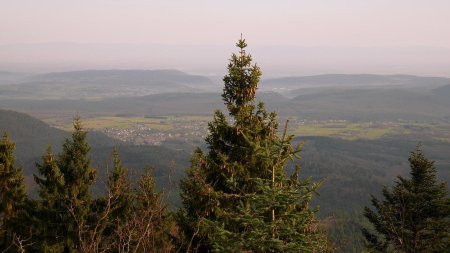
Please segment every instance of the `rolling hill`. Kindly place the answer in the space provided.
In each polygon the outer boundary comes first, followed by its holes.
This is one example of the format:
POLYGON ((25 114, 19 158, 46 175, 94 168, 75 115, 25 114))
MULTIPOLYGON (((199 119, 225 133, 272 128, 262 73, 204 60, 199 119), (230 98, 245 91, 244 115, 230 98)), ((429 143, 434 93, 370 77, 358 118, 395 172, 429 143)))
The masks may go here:
POLYGON ((317 88, 321 88, 325 87, 332 88, 368 88, 372 87, 403 88, 422 88, 431 89, 449 84, 450 82, 450 78, 436 77, 425 77, 409 75, 385 75, 357 74, 352 75, 342 74, 325 74, 327 75, 304 76, 294 76, 262 80, 260 87, 263 90, 273 90, 290 97, 297 95, 302 91, 298 89, 317 88))
MULTIPOLYGON (((293 116, 312 120, 341 119, 353 121, 397 120, 420 121, 450 121, 450 102, 444 90, 433 93, 425 93, 396 88, 386 89, 359 89, 355 88, 343 89, 335 89, 329 88, 319 92, 300 95, 290 99, 274 92, 259 92, 258 100, 264 101, 269 111, 275 111, 282 116, 293 116)), ((66 117, 72 117, 78 113, 84 116, 93 116, 97 115, 108 116, 126 115, 131 116, 180 115, 211 115, 215 109, 225 110, 224 106, 219 93, 165 93, 134 97, 122 97, 93 100, 82 99, 78 100, 71 99, 39 100, 17 99, 0 99, 0 108, 18 111, 41 117, 41 114, 66 117)))
POLYGON ((0 86, 0 97, 31 99, 79 99, 86 98, 95 99, 108 97, 129 96, 146 95, 151 94, 173 92, 187 92, 211 90, 215 90, 215 86, 213 82, 206 77, 195 75, 191 75, 175 70, 85 70, 83 71, 62 72, 28 75, 24 80, 20 79, 13 83, 10 81, 0 86))
MULTIPOLYGON (((0 108, 8 109, 22 112, 34 115, 57 115, 67 117, 72 117, 78 113, 84 116, 96 115, 109 116, 124 115, 133 116, 146 116, 178 114, 179 115, 211 115, 215 109, 225 110, 224 104, 219 93, 164 93, 135 97, 122 97, 93 100, 80 99, 76 100, 72 99, 48 99, 44 100, 14 99, 0 99, 0 108)), ((286 110, 290 113, 295 111, 285 106, 287 99, 277 93, 271 92, 262 92, 258 94, 258 100, 265 101, 267 106, 272 110, 286 110)))
POLYGON ((450 84, 443 86, 437 88, 433 90, 433 94, 437 97, 444 100, 449 103, 450 103, 450 84))
POLYGON ((297 108, 299 116, 320 118, 324 119, 329 118, 353 120, 395 120, 399 119, 410 120, 420 120, 425 121, 441 119, 450 119, 450 104, 448 100, 433 94, 427 94, 411 91, 407 89, 354 89, 339 90, 331 89, 317 93, 300 95, 290 100, 289 104, 291 108, 297 108))

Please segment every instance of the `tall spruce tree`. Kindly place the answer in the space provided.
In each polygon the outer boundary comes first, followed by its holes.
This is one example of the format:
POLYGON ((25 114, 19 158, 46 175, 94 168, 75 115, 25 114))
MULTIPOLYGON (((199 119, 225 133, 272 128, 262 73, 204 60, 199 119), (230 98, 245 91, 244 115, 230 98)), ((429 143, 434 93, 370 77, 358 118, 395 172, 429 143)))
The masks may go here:
POLYGON ((293 148, 290 142, 292 137, 285 134, 281 137, 277 135, 278 125, 275 113, 267 113, 262 102, 255 104, 255 96, 261 73, 260 68, 252 63, 252 57, 244 51, 247 45, 242 37, 238 42, 239 54, 232 54, 228 68, 228 74, 224 78, 224 87, 222 97, 229 112, 230 120, 220 111, 215 112, 214 119, 209 125, 209 134, 206 140, 209 149, 206 154, 198 148, 191 159, 191 166, 187 173, 187 178, 181 181, 181 195, 183 207, 179 214, 179 222, 184 238, 186 250, 193 252, 316 252, 326 248, 325 243, 317 228, 314 210, 309 209, 309 202, 318 185, 299 178, 299 166, 292 175, 286 175, 286 162, 299 156, 300 148, 293 148))
POLYGON ((0 142, 0 252, 11 247, 15 236, 22 236, 23 228, 24 224, 20 223, 23 217, 27 198, 22 169, 15 164, 14 149, 15 151, 15 144, 10 141, 6 133, 5 133, 0 142))
POLYGON ((382 192, 384 199, 380 200, 372 196, 372 204, 374 208, 365 207, 365 217, 374 225, 374 230, 362 229, 367 242, 368 249, 373 252, 392 252, 417 253, 450 252, 450 200, 444 183, 437 183, 436 170, 434 166, 434 161, 427 159, 418 145, 409 158, 411 172, 411 178, 409 179, 399 176, 391 190, 385 187, 382 192))

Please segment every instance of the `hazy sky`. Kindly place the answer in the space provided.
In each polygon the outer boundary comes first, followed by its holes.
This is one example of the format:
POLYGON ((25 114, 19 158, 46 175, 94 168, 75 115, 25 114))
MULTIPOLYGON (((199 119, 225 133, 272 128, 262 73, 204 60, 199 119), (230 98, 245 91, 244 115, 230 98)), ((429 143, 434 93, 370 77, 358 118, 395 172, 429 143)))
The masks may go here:
POLYGON ((241 31, 255 50, 254 57, 262 63, 268 62, 269 73, 276 75, 330 72, 362 72, 389 73, 399 71, 412 74, 450 75, 450 0, 276 0, 135 0, 0 0, 0 68, 35 70, 39 71, 48 68, 65 66, 71 68, 95 67, 99 68, 118 67, 164 68, 169 67, 202 72, 202 66, 206 66, 204 71, 220 72, 219 64, 225 65, 230 51, 241 31), (140 55, 133 46, 146 46, 140 55), (296 56, 286 52, 287 47, 300 54, 296 56), (191 50, 203 50, 200 46, 208 46, 203 54, 191 50), (280 71, 269 64, 276 61, 280 71), (300 60, 306 51, 309 60, 300 60), (286 71, 282 72, 280 64, 286 64, 286 71), (102 49, 102 45, 110 45, 110 50, 102 49), (174 51, 181 55, 178 63, 174 51), (323 50, 328 50, 331 55, 323 55, 323 50), (98 56, 108 57, 103 63, 98 56), (53 44, 64 49, 52 49, 53 44), (223 58, 211 60, 211 55, 223 58), (168 50, 166 58, 161 51, 168 50), (88 56, 95 51, 96 58, 88 56), (159 66, 157 60, 165 59, 159 66), (177 50, 166 49, 171 46, 177 50))

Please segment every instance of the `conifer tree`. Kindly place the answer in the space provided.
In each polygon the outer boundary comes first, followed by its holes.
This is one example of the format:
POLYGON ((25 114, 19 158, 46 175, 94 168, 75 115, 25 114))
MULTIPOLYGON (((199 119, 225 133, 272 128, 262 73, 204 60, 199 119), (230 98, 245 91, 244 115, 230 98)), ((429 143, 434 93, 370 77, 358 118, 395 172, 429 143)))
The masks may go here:
POLYGON ((111 195, 113 196, 111 220, 123 221, 129 214, 131 210, 132 206, 132 191, 130 182, 128 176, 128 170, 123 166, 118 153, 116 147, 113 151, 113 171, 109 176, 107 186, 111 195))
POLYGON ((267 113, 262 102, 255 104, 255 95, 261 72, 257 65, 252 65, 252 57, 244 51, 247 45, 244 39, 240 39, 237 44, 239 54, 232 54, 228 68, 228 74, 224 78, 224 87, 222 97, 229 112, 230 121, 220 110, 215 112, 213 121, 209 125, 209 135, 206 139, 208 150, 206 154, 198 148, 194 153, 187 177, 181 183, 183 208, 179 215, 179 223, 184 236, 186 251, 205 252, 211 251, 224 252, 318 252, 325 244, 316 227, 315 212, 309 209, 310 198, 318 185, 312 184, 307 180, 301 180, 298 175, 299 168, 290 176, 285 173, 286 162, 297 157, 301 148, 293 148, 290 143, 292 136, 277 136, 278 125, 275 113, 267 113))
POLYGON ((63 145, 63 150, 57 161, 49 148, 45 154, 41 165, 37 165, 39 171, 43 178, 36 176, 35 179, 39 186, 39 193, 42 199, 43 212, 40 213, 40 222, 45 230, 39 234, 44 237, 42 248, 46 252, 75 252, 78 245, 80 226, 88 223, 88 217, 92 210, 92 200, 90 189, 96 178, 96 171, 91 167, 88 155, 90 148, 86 140, 87 132, 83 129, 80 118, 78 116, 74 121, 74 131, 71 139, 67 139, 63 145), (49 211, 53 216, 45 215, 49 211))
POLYGON ((49 145, 45 153, 42 157, 42 164, 36 163, 37 168, 39 173, 42 177, 34 176, 35 180, 39 187, 39 195, 42 199, 45 206, 54 206, 57 201, 59 196, 59 192, 64 188, 64 176, 59 169, 55 155, 53 154, 51 146, 49 145))
POLYGON ((411 179, 409 179, 399 176, 391 190, 385 187, 382 192, 384 199, 380 200, 372 196, 372 204, 375 209, 365 208, 365 217, 374 225, 374 231, 363 228, 363 234, 367 241, 368 249, 373 252, 403 252, 407 253, 414 252, 416 253, 449 252, 450 246, 450 200, 444 183, 438 183, 436 176, 436 171, 434 161, 427 159, 418 145, 409 158, 411 179))
POLYGON ((167 212, 167 206, 163 203, 161 193, 156 192, 154 178, 152 174, 153 170, 149 169, 146 169, 145 173, 140 177, 136 191, 134 216, 141 221, 137 232, 145 237, 140 246, 136 244, 138 251, 144 252, 169 252, 173 249, 171 240, 170 238, 171 220, 167 212))
POLYGON ((24 215, 25 207, 27 198, 22 169, 15 164, 14 149, 15 151, 15 144, 10 141, 6 133, 5 133, 0 142, 0 250, 4 250, 10 247, 15 237, 20 235, 23 231, 24 224, 20 223, 24 215))
POLYGON ((63 175, 60 170, 55 156, 52 152, 51 146, 48 146, 46 153, 42 157, 42 164, 36 163, 36 166, 41 177, 34 175, 34 178, 39 188, 38 192, 41 199, 38 201, 38 209, 36 213, 38 223, 36 227, 38 231, 37 236, 37 247, 46 252, 61 252, 63 249, 63 245, 62 238, 65 233, 65 227, 63 218, 67 212, 67 210, 64 204, 64 197, 62 194, 65 184, 63 175))
POLYGON ((107 180, 107 196, 96 200, 96 213, 100 214, 99 217, 107 215, 104 221, 100 221, 101 218, 97 218, 97 222, 103 222, 101 232, 103 233, 103 237, 101 248, 107 248, 113 246, 119 248, 117 243, 120 239, 117 232, 122 230, 126 223, 133 209, 133 194, 128 175, 128 169, 123 166, 116 148, 112 152, 113 164, 113 169, 107 180))
POLYGON ((88 155, 90 147, 87 141, 87 133, 83 128, 80 118, 76 117, 74 121, 74 131, 71 139, 67 139, 63 145, 63 150, 59 157, 58 165, 62 174, 64 175, 64 184, 63 195, 65 199, 65 205, 70 214, 66 218, 65 224, 67 231, 67 235, 64 240, 65 248, 72 250, 75 248, 78 239, 77 228, 80 224, 85 224, 91 210, 92 198, 90 188, 95 181, 96 177, 96 171, 91 167, 88 155))
POLYGON ((116 227, 114 236, 115 240, 112 241, 114 252, 151 252, 166 253, 173 252, 174 249, 171 237, 171 231, 173 228, 172 220, 167 211, 167 206, 163 203, 162 198, 160 193, 156 192, 154 179, 152 175, 152 170, 146 169, 145 173, 140 178, 137 186, 134 190, 132 196, 132 204, 127 216, 123 217, 120 225, 116 227))

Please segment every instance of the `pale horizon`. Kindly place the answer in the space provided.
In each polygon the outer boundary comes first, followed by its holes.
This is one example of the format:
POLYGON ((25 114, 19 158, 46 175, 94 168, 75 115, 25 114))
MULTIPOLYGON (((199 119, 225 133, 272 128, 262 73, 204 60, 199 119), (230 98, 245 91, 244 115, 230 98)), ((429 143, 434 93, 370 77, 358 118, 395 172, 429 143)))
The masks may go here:
POLYGON ((178 69, 185 72, 209 75, 225 74, 227 61, 231 53, 236 51, 234 45, 242 32, 249 45, 249 51, 262 69, 265 77, 335 73, 403 74, 450 77, 450 34, 447 27, 450 22, 450 1, 438 0, 425 1, 415 0, 400 0, 396 1, 380 0, 359 1, 355 0, 297 1, 231 1, 221 2, 201 0, 184 1, 178 0, 167 1, 123 0, 43 0, 37 1, 15 0, 2 0, 0 12, 0 70, 30 72, 64 71, 86 69, 178 69))

